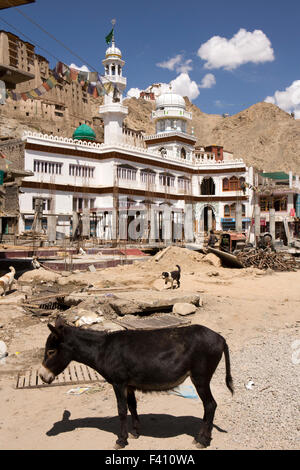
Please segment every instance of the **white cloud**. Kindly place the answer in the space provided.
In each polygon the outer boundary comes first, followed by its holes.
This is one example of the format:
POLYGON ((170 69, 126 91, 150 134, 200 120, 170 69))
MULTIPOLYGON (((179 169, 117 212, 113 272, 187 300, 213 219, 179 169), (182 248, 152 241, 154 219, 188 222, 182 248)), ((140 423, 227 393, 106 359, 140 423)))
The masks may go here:
POLYGON ((132 98, 132 97, 139 98, 140 96, 140 92, 143 91, 138 88, 132 88, 130 89, 129 89, 127 93, 127 97, 132 98))
POLYGON ((158 67, 167 69, 171 71, 177 70, 175 71, 178 73, 183 73, 191 71, 193 69, 192 64, 192 59, 184 60, 182 54, 179 54, 174 57, 170 59, 156 64, 158 67))
POLYGON ((230 39, 218 36, 215 36, 210 39, 199 47, 197 54, 201 59, 206 61, 205 68, 209 69, 216 68, 223 68, 226 70, 232 70, 248 62, 256 63, 261 63, 274 60, 274 52, 271 46, 271 42, 262 30, 254 30, 252 33, 242 28, 230 39))
POLYGON ((181 73, 178 77, 170 82, 172 86, 172 91, 182 96, 186 96, 191 100, 196 99, 199 95, 200 94, 199 87, 196 82, 191 80, 188 74, 189 73, 181 73))
POLYGON ((176 67, 176 72, 179 73, 186 73, 194 69, 193 68, 191 64, 192 64, 192 60, 190 59, 188 59, 180 64, 180 65, 176 67))
POLYGON ((295 118, 300 120, 300 80, 296 80, 288 87, 283 91, 276 91, 273 96, 269 96, 265 98, 265 102, 267 102, 275 104, 279 107, 285 111, 290 113, 293 112, 295 113, 295 118))
MULTIPOLYGON (((179 75, 173 80, 169 84, 165 83, 160 83, 155 86, 151 85, 144 90, 148 92, 153 91, 156 97, 162 94, 170 91, 170 85, 173 93, 183 96, 187 96, 191 100, 196 98, 200 95, 199 86, 196 82, 190 79, 188 73, 184 72, 179 75)), ((132 88, 126 93, 128 98, 134 97, 139 98, 141 90, 138 88, 132 88)))
POLYGON ((72 63, 73 64, 69 65, 69 68, 76 69, 83 72, 90 72, 90 71, 87 66, 84 65, 80 67, 79 68, 76 64, 72 63))
POLYGON ((165 68, 171 71, 172 71, 176 68, 174 67, 177 66, 182 62, 182 56, 183 55, 179 54, 174 57, 166 61, 155 64, 159 67, 164 68, 165 68))
POLYGON ((210 88, 216 84, 216 80, 214 75, 210 73, 207 73, 203 78, 199 86, 201 88, 210 88))

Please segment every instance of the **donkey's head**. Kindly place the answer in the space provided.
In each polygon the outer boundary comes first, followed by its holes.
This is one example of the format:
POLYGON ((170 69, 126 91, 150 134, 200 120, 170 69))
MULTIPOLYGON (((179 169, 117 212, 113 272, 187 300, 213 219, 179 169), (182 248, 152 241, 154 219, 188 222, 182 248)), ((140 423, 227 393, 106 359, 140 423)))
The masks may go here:
POLYGON ((47 339, 45 348, 44 359, 39 374, 42 380, 48 384, 50 384, 55 378, 58 375, 66 368, 72 359, 72 350, 65 342, 65 333, 66 323, 62 317, 58 317, 54 326, 49 323, 48 326, 51 332, 47 339))

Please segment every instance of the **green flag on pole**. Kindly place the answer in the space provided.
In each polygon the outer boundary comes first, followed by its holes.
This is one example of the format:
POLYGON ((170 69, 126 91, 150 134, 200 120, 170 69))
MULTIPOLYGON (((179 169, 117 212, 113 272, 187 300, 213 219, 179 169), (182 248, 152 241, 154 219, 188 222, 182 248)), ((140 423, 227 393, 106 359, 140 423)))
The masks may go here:
POLYGON ((109 45, 111 42, 113 38, 114 34, 114 28, 112 28, 112 29, 108 35, 107 35, 105 39, 107 44, 109 45))

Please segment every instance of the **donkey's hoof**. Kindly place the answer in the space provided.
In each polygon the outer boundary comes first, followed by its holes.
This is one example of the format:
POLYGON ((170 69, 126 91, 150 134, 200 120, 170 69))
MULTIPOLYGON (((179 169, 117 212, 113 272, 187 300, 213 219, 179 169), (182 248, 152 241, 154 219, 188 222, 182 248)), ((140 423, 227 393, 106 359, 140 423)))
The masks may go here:
POLYGON ((118 440, 115 444, 114 449, 116 450, 120 450, 126 447, 127 444, 128 446, 128 444, 127 440, 124 444, 124 442, 118 442, 118 440))
POLYGON ((208 444, 207 444, 200 442, 195 439, 193 440, 193 444, 195 444, 198 449, 203 449, 208 447, 210 445, 208 444))
POLYGON ((137 439, 141 436, 139 434, 134 432, 130 432, 129 434, 129 438, 133 439, 137 439))

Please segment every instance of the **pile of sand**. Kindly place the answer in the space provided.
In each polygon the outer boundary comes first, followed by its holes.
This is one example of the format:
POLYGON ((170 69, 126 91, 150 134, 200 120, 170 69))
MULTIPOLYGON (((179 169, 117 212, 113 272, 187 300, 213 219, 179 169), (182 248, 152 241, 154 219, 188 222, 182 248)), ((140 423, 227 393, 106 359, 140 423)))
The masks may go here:
POLYGON ((207 255, 188 249, 174 246, 171 246, 160 252, 145 263, 149 269, 164 271, 162 270, 170 271, 176 269, 176 265, 180 266, 182 272, 195 271, 201 270, 206 271, 210 264, 220 268, 221 263, 218 257, 210 253, 207 255))

